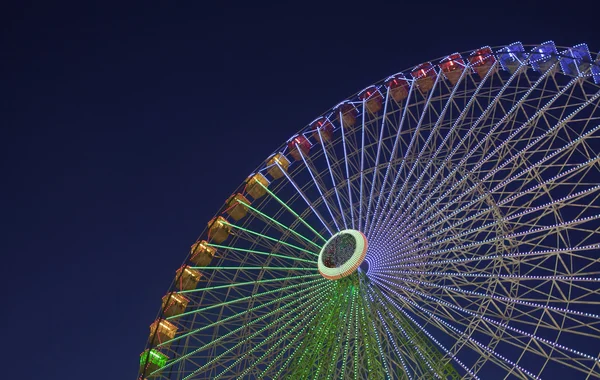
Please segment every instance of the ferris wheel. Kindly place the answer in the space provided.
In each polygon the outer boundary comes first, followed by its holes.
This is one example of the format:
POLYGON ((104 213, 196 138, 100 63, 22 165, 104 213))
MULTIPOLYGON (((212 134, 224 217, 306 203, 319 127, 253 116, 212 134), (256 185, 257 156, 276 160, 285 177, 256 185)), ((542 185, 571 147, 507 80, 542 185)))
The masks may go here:
POLYGON ((321 378, 388 379, 600 378, 600 56, 593 56, 585 44, 562 48, 549 41, 533 47, 517 43, 495 48, 486 47, 421 64, 368 87, 321 115, 272 153, 229 197, 194 244, 165 296, 157 319, 151 324, 148 342, 140 357, 140 379, 321 378))

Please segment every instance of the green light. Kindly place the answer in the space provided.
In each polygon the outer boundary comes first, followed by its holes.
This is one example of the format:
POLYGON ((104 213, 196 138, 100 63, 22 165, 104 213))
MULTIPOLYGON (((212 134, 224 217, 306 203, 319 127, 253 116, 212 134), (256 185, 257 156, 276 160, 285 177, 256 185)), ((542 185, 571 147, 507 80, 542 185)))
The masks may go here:
MULTIPOLYGON (((322 311, 325 307, 326 303, 322 303, 318 309, 313 309, 307 316, 311 315, 313 316, 307 321, 302 320, 296 325, 290 329, 275 343, 271 345, 259 359, 254 362, 255 364, 261 362, 264 357, 268 354, 274 349, 278 347, 280 343, 286 339, 291 333, 295 331, 298 327, 303 326, 301 330, 295 336, 301 335, 305 328, 312 323, 312 322, 316 317, 318 312, 322 311)), ((245 353, 242 358, 237 359, 235 362, 219 374, 215 379, 218 378, 242 360, 246 356, 247 356, 266 343, 270 339, 268 338, 261 343, 252 348, 249 352, 245 353)), ((276 331, 272 336, 277 336, 279 331, 281 331, 294 320, 298 319, 297 317, 290 321, 287 322, 278 329, 276 331)), ((240 377, 244 376, 255 366, 250 366, 243 371, 240 377)), ((319 302, 314 302, 311 305, 319 302)), ((319 299, 324 297, 322 295, 319 299)), ((308 309, 306 308, 304 311, 308 309)))
POLYGON ((315 274, 313 275, 294 276, 285 278, 277 278, 257 281, 253 281, 237 283, 224 285, 213 286, 213 287, 202 288, 178 292, 178 294, 194 293, 199 292, 218 289, 235 287, 240 286, 259 283, 264 283, 289 280, 295 279, 315 277, 321 275, 315 274))
MULTIPOLYGON (((337 352, 338 352, 337 348, 341 346, 343 339, 343 329, 335 331, 336 339, 336 343, 332 346, 333 352, 331 361, 329 364, 326 376, 328 378, 332 378, 337 367, 337 358, 338 360, 337 352)), ((343 324, 342 322, 341 327, 346 326, 347 317, 347 313, 342 311, 344 306, 347 311, 348 303, 348 297, 349 295, 343 281, 336 281, 337 289, 343 293, 339 295, 345 297, 340 302, 340 308, 336 310, 336 317, 338 320, 342 318, 341 314, 343 314, 343 324)), ((345 362, 346 358, 343 359, 345 362)))
MULTIPOLYGON (((311 300, 315 298, 319 298, 323 291, 321 290, 324 286, 325 290, 330 287, 330 283, 323 281, 315 286, 316 289, 310 293, 296 299, 285 305, 255 319, 251 322, 227 333, 195 350, 192 351, 168 363, 167 367, 172 365, 214 345, 226 338, 237 333, 248 326, 265 319, 287 307, 302 300, 307 299, 311 300)), ((292 309, 291 311, 286 313, 255 333, 249 336, 245 339, 241 341, 235 346, 224 352, 190 374, 186 379, 194 375, 216 361, 221 357, 253 337, 261 333, 265 330, 296 311, 297 316, 298 314, 296 309, 292 309)))
MULTIPOLYGON (((237 318, 244 315, 269 306, 291 297, 299 296, 302 293, 320 286, 324 282, 323 278, 311 281, 302 283, 303 286, 317 282, 319 283, 286 295, 272 300, 236 314, 196 329, 184 334, 181 334, 174 338, 161 344, 166 345, 175 341, 197 333, 204 330, 211 328, 217 325, 237 318)), ((200 313, 208 309, 222 306, 238 301, 248 300, 249 299, 296 287, 301 284, 296 284, 284 287, 261 293, 246 297, 243 299, 237 299, 226 303, 222 303, 205 308, 192 311, 195 313, 200 313)), ((298 301, 292 301, 288 304, 292 304, 298 301)), ((305 296, 303 296, 298 299, 302 300, 305 296)))
POLYGON ((303 252, 316 256, 318 256, 318 254, 305 249, 300 247, 272 237, 241 227, 227 222, 226 224, 237 229, 244 231, 253 235, 262 237, 262 238, 276 242, 290 247, 303 252))
POLYGON ((159 369, 165 366, 168 359, 168 356, 154 349, 149 350, 145 350, 140 356, 140 366, 144 368, 147 364, 149 365, 153 365, 159 369))
POLYGON ((277 270, 300 271, 317 271, 319 268, 291 267, 276 267, 258 266, 246 267, 224 266, 215 266, 213 267, 191 267, 191 269, 198 270, 277 270))
MULTIPOLYGON (((389 322, 381 320, 383 324, 389 326, 388 334, 391 338, 392 335, 399 337, 403 345, 410 347, 419 354, 416 363, 420 370, 423 374, 431 372, 444 379, 461 379, 460 375, 452 365, 449 358, 445 359, 443 354, 437 348, 432 341, 405 316, 400 310, 393 308, 385 308, 379 307, 382 313, 388 314, 389 322), (395 328, 397 331, 389 331, 395 328)), ((385 297, 383 297, 380 289, 373 287, 373 294, 381 303, 385 297)))
POLYGON ((206 245, 219 249, 224 249, 241 252, 250 253, 261 255, 270 256, 297 261, 305 262, 313 264, 317 261, 310 260, 289 256, 278 254, 272 252, 256 251, 256 250, 240 248, 215 244, 210 243, 206 245))
POLYGON ((349 311, 347 307, 344 317, 344 322, 343 326, 347 326, 345 340, 343 358, 344 362, 343 365, 344 369, 347 365, 349 345, 350 344, 351 328, 352 324, 349 321, 353 319, 354 305, 355 298, 353 293, 353 288, 347 287, 351 291, 347 292, 352 296, 349 311))
POLYGON ((251 205, 239 200, 237 201, 242 204, 258 214, 266 218, 279 226, 285 230, 290 232, 304 240, 309 243, 313 245, 319 249, 323 248, 317 244, 309 239, 305 237, 289 227, 288 227, 271 217, 252 207, 251 205))
MULTIPOLYGON (((267 366, 261 373, 257 378, 264 378, 266 373, 271 366, 277 362, 280 358, 288 349, 303 333, 309 327, 316 316, 315 314, 308 323, 304 324, 304 326, 299 333, 295 334, 294 338, 282 349, 278 351, 280 351, 274 359, 267 366)), ((276 376, 278 379, 281 369, 285 368, 288 361, 297 353, 298 349, 296 348, 286 361, 276 376)), ((300 358, 299 363, 301 363, 308 349, 308 344, 300 358)), ((320 325, 316 335, 318 337, 322 326, 320 325)), ((260 361, 266 354, 266 353, 258 360, 260 361)))
MULTIPOLYGON (((194 372, 184 378, 184 380, 191 378, 222 357, 254 337, 263 333, 267 329, 275 325, 290 315, 295 314, 295 315, 277 329, 272 336, 277 336, 277 333, 281 331, 290 324, 302 316, 303 316, 303 312, 298 312, 297 307, 288 312, 273 321, 264 327, 240 341, 232 347, 222 353, 194 371, 194 372)), ((218 375, 214 378, 217 378, 234 366, 257 349, 267 343, 269 339, 265 339, 261 343, 257 345, 240 357, 232 364, 218 375)), ((313 298, 312 301, 300 310, 305 312, 310 309, 314 314, 315 310, 311 308, 323 298, 322 293, 313 298)), ((236 331, 238 329, 224 335, 227 336, 236 331)), ((239 329, 245 328, 245 326, 241 326, 239 329)), ((323 285, 327 287, 327 284, 323 285)))
POLYGON ((353 285, 351 285, 351 290, 354 295, 353 302, 355 298, 356 300, 354 311, 355 320, 354 331, 354 346, 355 350, 353 358, 354 364, 354 376, 355 380, 359 379, 358 378, 358 373, 359 353, 358 330, 358 322, 359 318, 358 309, 358 293, 355 289, 353 285))
POLYGON ((342 299, 338 297, 337 287, 331 287, 325 295, 326 303, 324 313, 319 314, 319 317, 316 322, 306 326, 308 331, 295 349, 289 356, 285 362, 280 366, 279 370, 272 378, 308 379, 311 376, 318 375, 314 378, 319 378, 318 374, 325 361, 331 357, 329 350, 334 346, 333 342, 337 336, 338 321, 336 312, 340 307, 342 299), (315 372, 314 365, 319 365, 315 372))
POLYGON ((328 241, 320 234, 302 218, 294 211, 284 202, 273 193, 265 186, 261 183, 259 182, 260 185, 274 198, 283 206, 297 218, 314 233, 324 241, 328 241))
MULTIPOLYGON (((369 318, 371 323, 370 324, 370 332, 372 332, 371 336, 375 338, 378 347, 379 355, 381 359, 386 376, 387 380, 391 378, 389 372, 387 360, 385 358, 379 337, 379 335, 375 326, 375 323, 373 318, 369 318)), ((373 315, 373 311, 370 306, 370 302, 366 302, 367 308, 368 308, 371 315, 373 315)))
MULTIPOLYGON (((217 307, 245 300, 262 295, 264 295, 276 291, 283 289, 279 288, 260 294, 256 294, 242 298, 238 298, 231 301, 220 303, 216 305, 212 305, 201 309, 193 310, 188 312, 182 313, 172 317, 166 318, 169 320, 179 318, 188 315, 198 313, 217 307)), ((205 290, 209 290, 219 288, 225 288, 243 285, 247 285, 261 283, 271 282, 276 281, 282 279, 269 279, 271 280, 253 281, 248 282, 226 285, 217 286, 210 288, 205 288, 205 290)), ((289 279, 293 279, 311 277, 315 277, 318 275, 309 275, 305 276, 298 276, 286 278, 289 279)), ((292 287, 306 284, 311 282, 306 282, 289 286, 292 287)))

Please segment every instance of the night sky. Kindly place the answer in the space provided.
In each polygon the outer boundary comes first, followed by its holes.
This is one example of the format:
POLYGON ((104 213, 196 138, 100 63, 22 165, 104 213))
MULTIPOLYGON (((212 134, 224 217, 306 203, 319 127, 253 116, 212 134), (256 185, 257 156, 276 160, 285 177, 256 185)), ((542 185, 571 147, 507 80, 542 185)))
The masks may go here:
POLYGON ((57 6, 22 1, 0 10, 2 22, 0 158, 1 170, 2 263, 0 270, 3 294, 2 379, 134 379, 139 357, 161 301, 188 249, 227 197, 278 146, 330 107, 363 88, 391 74, 457 51, 469 51, 484 45, 497 46, 519 41, 530 45, 552 39, 561 47, 587 42, 592 51, 600 50, 598 16, 583 2, 577 2, 577 8, 531 5, 527 2, 476 2, 470 7, 454 2, 399 2, 397 7, 343 4, 332 6, 295 2, 297 7, 249 5, 243 8, 200 1, 118 3, 85 1, 57 6))

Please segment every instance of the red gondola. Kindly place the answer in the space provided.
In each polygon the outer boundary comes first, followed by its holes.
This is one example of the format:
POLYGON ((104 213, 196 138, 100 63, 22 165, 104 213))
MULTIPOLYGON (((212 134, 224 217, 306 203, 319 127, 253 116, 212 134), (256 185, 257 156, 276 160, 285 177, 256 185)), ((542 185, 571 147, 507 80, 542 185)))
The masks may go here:
POLYGON ((302 161, 302 156, 306 157, 309 153, 311 146, 310 142, 302 135, 297 135, 292 138, 288 143, 288 148, 291 156, 297 161, 302 161))
POLYGON ((419 91, 424 95, 430 91, 433 87, 437 74, 434 67, 430 62, 426 62, 414 68, 411 74, 416 81, 419 91))
POLYGON ((375 86, 371 86, 359 93, 359 99, 365 102, 365 105, 369 113, 374 114, 378 113, 382 109, 383 97, 379 90, 375 86))
POLYGON ((311 129, 313 132, 313 137, 320 143, 322 138, 323 142, 331 141, 333 137, 333 133, 334 129, 333 125, 326 118, 322 117, 313 122, 311 125, 311 129))
POLYGON ((445 76, 450 82, 453 86, 457 83, 463 72, 465 68, 465 63, 460 54, 458 53, 454 53, 440 61, 439 67, 440 67, 445 76))
POLYGON ((485 77, 492 67, 496 60, 490 47, 483 47, 483 48, 476 50, 472 52, 469 58, 469 62, 473 68, 477 73, 482 80, 485 77))

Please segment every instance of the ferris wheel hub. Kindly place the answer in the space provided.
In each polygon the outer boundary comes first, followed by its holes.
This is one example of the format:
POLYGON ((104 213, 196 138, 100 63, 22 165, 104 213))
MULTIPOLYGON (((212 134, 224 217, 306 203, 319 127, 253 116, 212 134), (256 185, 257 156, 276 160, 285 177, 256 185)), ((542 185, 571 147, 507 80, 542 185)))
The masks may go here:
POLYGON ((361 232, 357 230, 348 229, 337 232, 329 239, 320 251, 318 262, 318 268, 321 275, 326 278, 332 280, 336 280, 350 275, 355 272, 365 259, 368 245, 366 236, 361 232))

